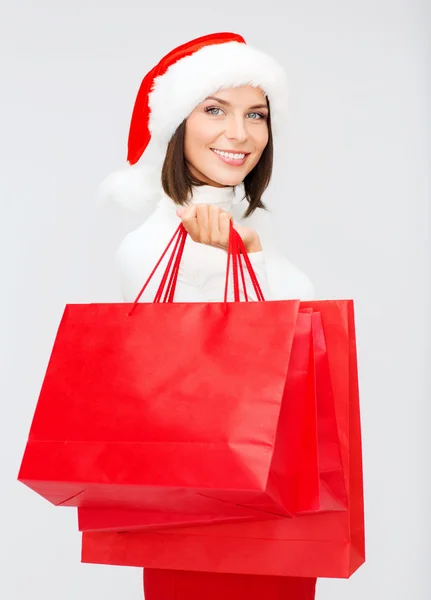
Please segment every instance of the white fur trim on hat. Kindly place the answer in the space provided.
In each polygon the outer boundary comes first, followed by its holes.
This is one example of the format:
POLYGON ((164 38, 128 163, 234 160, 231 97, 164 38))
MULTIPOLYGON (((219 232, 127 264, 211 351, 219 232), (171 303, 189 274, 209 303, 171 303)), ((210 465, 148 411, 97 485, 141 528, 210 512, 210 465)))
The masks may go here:
POLYGON ((113 201, 134 212, 141 213, 155 205, 158 199, 160 199, 163 189, 161 183, 161 171, 160 167, 145 165, 135 165, 126 167, 110 174, 103 180, 98 189, 99 200, 101 203, 113 201))
POLYGON ((261 88, 269 99, 271 108, 271 121, 275 134, 285 116, 285 111, 287 104, 287 83, 285 71, 272 57, 246 44, 235 42, 230 42, 223 44, 215 44, 204 47, 189 56, 183 58, 169 67, 165 74, 154 79, 154 87, 149 95, 150 116, 149 126, 152 136, 162 144, 167 145, 178 126, 205 98, 220 89, 250 85, 261 88))

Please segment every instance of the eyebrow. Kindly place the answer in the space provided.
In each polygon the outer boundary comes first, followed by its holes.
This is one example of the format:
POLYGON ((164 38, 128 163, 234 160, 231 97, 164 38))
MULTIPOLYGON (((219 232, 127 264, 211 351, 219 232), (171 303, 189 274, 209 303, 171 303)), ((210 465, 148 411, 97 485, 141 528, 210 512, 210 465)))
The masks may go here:
MULTIPOLYGON (((213 100, 223 105, 230 106, 232 105, 227 101, 213 96, 209 96, 204 100, 213 100)), ((267 104, 258 104, 253 106, 249 107, 249 109, 265 109, 269 110, 267 104)))

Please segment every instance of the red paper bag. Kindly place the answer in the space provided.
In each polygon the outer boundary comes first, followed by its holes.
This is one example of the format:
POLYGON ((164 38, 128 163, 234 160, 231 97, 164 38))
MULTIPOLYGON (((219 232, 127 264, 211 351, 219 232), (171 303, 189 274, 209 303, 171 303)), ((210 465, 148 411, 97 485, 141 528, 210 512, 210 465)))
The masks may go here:
MULTIPOLYGON (((211 524, 225 522, 260 520, 264 517, 260 509, 249 509, 245 514, 243 507, 224 503, 220 512, 219 501, 206 498, 206 512, 190 513, 135 510, 128 508, 99 508, 78 506, 79 531, 92 531, 153 530, 169 527, 189 526, 195 524, 211 524)), ((313 373, 308 369, 310 356, 311 315, 299 314, 297 320, 287 378, 287 382, 283 397, 294 398, 295 406, 302 408, 308 404, 313 405, 314 397, 308 400, 307 395, 312 387, 307 380, 309 376, 313 377, 313 373)), ((288 461, 282 466, 285 470, 285 480, 281 483, 285 488, 289 481, 292 509, 297 499, 295 490, 297 473, 296 458, 302 439, 300 430, 307 425, 296 413, 296 424, 292 427, 290 423, 280 424, 278 429, 284 432, 284 438, 289 444, 284 448, 276 446, 275 451, 291 456, 293 460, 288 461), (294 435, 290 435, 289 426, 290 426, 294 435)), ((314 475, 314 493, 308 494, 307 500, 315 501, 318 492, 317 473, 317 458, 311 455, 307 470, 314 475)), ((283 406, 280 415, 280 422, 286 417, 283 406)), ((265 518, 276 518, 277 515, 267 513, 265 518)))
MULTIPOLYGON (((297 320, 284 395, 293 405, 292 415, 286 414, 285 407, 286 399, 281 411, 279 428, 283 432, 284 447, 276 446, 276 451, 292 458, 284 463, 285 479, 281 485, 289 484, 291 499, 291 506, 293 509, 298 498, 295 490, 298 467, 296 458, 302 442, 301 430, 306 426, 304 419, 298 414, 300 408, 303 413, 307 403, 314 407, 314 398, 307 399, 307 394, 311 392, 313 379, 309 385, 307 379, 314 374, 308 369, 310 356, 311 314, 299 314, 297 320), (281 423, 285 419, 289 420, 290 415, 295 423, 281 423)), ((224 513, 218 514, 216 509, 212 514, 203 512, 197 514, 187 513, 177 513, 134 510, 122 508, 98 508, 78 507, 79 530, 99 530, 112 531, 138 529, 147 530, 173 526, 185 526, 195 524, 209 524, 224 522, 262 519, 262 513, 258 509, 245 514, 242 506, 229 505, 224 513)), ((314 488, 311 494, 308 490, 307 502, 315 502, 318 494, 317 469, 317 457, 310 456, 311 465, 303 464, 303 468, 314 477, 314 488)), ((277 434, 277 445, 282 436, 277 434)), ((268 514, 268 518, 273 518, 277 515, 268 514)), ((288 488, 286 494, 290 493, 288 488)))
MULTIPOLYGON (((309 403, 306 408, 305 427, 303 427, 302 449, 298 449, 298 456, 302 456, 298 461, 298 480, 295 486, 298 494, 298 502, 294 514, 316 513, 331 510, 344 510, 347 505, 347 500, 341 458, 340 444, 338 436, 336 415, 326 343, 321 313, 315 310, 312 315, 312 350, 309 368, 309 385, 312 385, 313 393, 308 395, 309 403), (318 474, 318 494, 315 493, 315 484, 309 489, 312 476, 300 466, 306 463, 310 453, 314 454, 309 464, 317 464, 318 474)), ((301 305, 300 311, 307 310, 301 305)))
MULTIPOLYGON (((123 507, 172 512, 229 514, 229 505, 244 506, 244 514, 254 514, 254 508, 273 514, 289 515, 292 491, 285 473, 286 457, 277 450, 277 438, 284 439, 284 421, 279 418, 299 306, 299 301, 229 303, 225 303, 181 303, 68 305, 62 318, 34 417, 19 475, 20 480, 57 505, 123 507)), ((167 301, 173 300, 180 259, 187 234, 179 228, 176 245, 162 280, 167 301)), ((233 260, 234 288, 238 300, 239 272, 245 284, 242 266, 233 260)), ((255 277, 244 250, 244 259, 253 282, 255 277)), ((229 245, 228 262, 235 257, 229 245)))
POLYGON ((61 322, 33 421, 19 476, 20 480, 55 504, 74 506, 126 506, 157 510, 195 512, 220 503, 220 511, 226 503, 252 505, 258 498, 270 511, 289 512, 268 483, 272 471, 283 459, 274 455, 276 433, 289 361, 299 301, 249 303, 139 304, 131 317, 129 304, 68 305, 61 322))
MULTIPOLYGON (((286 419, 284 447, 278 450, 294 460, 288 460, 285 466, 289 468, 288 480, 292 490, 292 513, 346 509, 346 498, 339 445, 334 402, 332 392, 326 346, 320 313, 301 308, 301 313, 308 312, 307 316, 299 315, 303 327, 298 327, 294 338, 283 404, 279 419, 286 419), (304 327, 312 322, 312 343, 311 352, 304 336, 304 327)), ((231 506, 230 515, 169 513, 116 508, 111 509, 78 507, 79 531, 106 531, 149 530, 197 524, 212 524, 220 522, 257 520, 260 513, 244 515, 241 508, 234 514, 231 506)), ((277 443, 282 439, 279 435, 277 443)))
POLYGON ((132 532, 121 533, 101 532, 83 532, 82 562, 139 566, 154 568, 169 569, 309 577, 349 577, 365 560, 362 468, 359 402, 353 305, 351 301, 304 302, 303 307, 310 307, 321 313, 327 348, 347 502, 347 510, 256 522, 228 524, 160 530, 156 533, 132 532))

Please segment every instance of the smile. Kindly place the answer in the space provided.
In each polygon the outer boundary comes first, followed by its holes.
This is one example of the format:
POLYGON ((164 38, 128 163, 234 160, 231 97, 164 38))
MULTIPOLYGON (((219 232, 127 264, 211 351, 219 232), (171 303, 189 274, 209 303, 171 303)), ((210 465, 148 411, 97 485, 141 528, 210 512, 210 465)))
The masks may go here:
POLYGON ((222 157, 230 159, 239 160, 243 160, 247 154, 243 153, 236 153, 224 151, 213 148, 210 149, 216 154, 222 157))
POLYGON ((219 160, 226 164, 230 166, 239 167, 243 166, 248 157, 249 153, 237 153, 220 150, 211 147, 211 151, 217 156, 219 160))

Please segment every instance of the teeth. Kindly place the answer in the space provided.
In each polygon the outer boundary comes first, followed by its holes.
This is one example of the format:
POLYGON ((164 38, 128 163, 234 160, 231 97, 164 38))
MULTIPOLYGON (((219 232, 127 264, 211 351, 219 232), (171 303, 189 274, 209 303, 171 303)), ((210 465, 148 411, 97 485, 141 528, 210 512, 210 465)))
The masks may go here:
POLYGON ((214 153, 215 153, 223 157, 227 158, 240 160, 245 158, 245 154, 243 153, 229 153, 221 151, 216 149, 212 149, 214 153))

